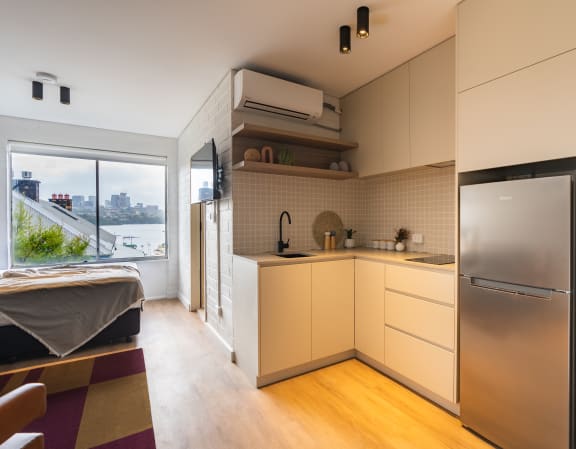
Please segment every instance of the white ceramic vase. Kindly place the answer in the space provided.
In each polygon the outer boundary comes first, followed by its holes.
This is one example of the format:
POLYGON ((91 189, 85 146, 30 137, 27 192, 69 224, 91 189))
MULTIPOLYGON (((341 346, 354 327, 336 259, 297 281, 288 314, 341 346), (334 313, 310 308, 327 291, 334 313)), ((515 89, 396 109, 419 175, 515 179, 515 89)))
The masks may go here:
POLYGON ((405 246, 404 242, 397 242, 395 246, 395 250, 399 252, 403 251, 405 250, 405 246))
POLYGON ((344 240, 344 247, 347 248, 354 248, 355 246, 355 239, 348 239, 348 238, 344 240))

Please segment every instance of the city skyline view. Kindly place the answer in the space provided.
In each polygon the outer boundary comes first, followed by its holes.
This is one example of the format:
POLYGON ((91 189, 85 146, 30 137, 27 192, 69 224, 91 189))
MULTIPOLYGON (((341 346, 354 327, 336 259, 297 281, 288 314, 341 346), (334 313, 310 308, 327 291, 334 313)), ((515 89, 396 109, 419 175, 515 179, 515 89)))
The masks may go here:
MULTIPOLYGON (((14 154, 12 158, 12 179, 21 179, 23 170, 32 172, 32 179, 40 181, 40 199, 49 200, 53 194, 68 194, 72 197, 81 195, 85 197, 96 196, 95 162, 90 160, 23 154, 14 154)), ((110 200, 112 195, 117 195, 124 192, 131 196, 131 204, 155 205, 161 208, 165 201, 164 190, 164 168, 160 166, 136 164, 120 162, 100 161, 100 205, 105 206, 105 200, 110 200), (161 189, 156 187, 160 180, 162 185, 161 189)))

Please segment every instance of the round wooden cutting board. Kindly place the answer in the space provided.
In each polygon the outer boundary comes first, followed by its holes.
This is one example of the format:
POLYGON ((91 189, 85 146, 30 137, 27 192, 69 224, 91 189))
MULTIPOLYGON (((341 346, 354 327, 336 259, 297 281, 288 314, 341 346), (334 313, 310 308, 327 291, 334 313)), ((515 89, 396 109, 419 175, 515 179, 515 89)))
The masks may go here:
POLYGON ((323 211, 315 218, 312 229, 314 239, 320 248, 323 248, 324 244, 324 233, 327 231, 336 231, 336 243, 338 247, 343 240, 345 234, 341 218, 333 211, 323 211))

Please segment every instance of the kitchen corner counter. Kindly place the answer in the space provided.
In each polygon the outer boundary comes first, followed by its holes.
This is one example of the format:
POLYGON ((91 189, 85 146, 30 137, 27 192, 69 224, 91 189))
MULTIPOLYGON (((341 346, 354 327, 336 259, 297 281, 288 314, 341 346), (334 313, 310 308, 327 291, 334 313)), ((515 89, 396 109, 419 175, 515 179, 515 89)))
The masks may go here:
POLYGON ((430 269, 441 270, 451 272, 455 272, 455 264, 436 265, 427 263, 414 262, 406 260, 412 258, 430 256, 433 254, 417 252, 398 252, 367 248, 353 248, 351 249, 319 250, 291 251, 286 251, 286 253, 293 253, 297 252, 312 255, 309 257, 283 258, 272 253, 259 254, 255 255, 234 255, 234 256, 254 263, 262 267, 288 265, 350 259, 360 259, 401 264, 423 269, 430 269))

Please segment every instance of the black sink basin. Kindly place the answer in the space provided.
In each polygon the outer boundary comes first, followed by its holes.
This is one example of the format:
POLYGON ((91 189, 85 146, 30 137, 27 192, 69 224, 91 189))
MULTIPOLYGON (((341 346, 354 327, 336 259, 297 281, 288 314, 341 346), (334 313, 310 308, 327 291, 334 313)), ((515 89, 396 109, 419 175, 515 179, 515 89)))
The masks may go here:
POLYGON ((276 255, 279 257, 288 258, 292 258, 309 257, 313 256, 313 254, 297 253, 277 253, 276 255))

